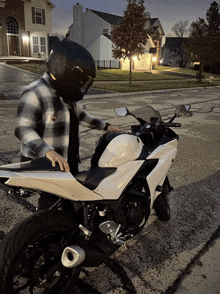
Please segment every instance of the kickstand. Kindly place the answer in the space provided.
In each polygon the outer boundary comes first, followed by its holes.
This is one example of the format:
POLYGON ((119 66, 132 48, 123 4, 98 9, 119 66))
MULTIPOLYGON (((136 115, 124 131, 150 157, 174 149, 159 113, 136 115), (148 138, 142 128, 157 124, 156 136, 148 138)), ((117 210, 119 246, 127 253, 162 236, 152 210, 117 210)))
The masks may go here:
POLYGON ((97 290, 92 288, 91 285, 89 285, 84 282, 79 278, 79 273, 80 275, 81 268, 76 269, 78 270, 73 270, 71 279, 68 281, 65 287, 60 293, 61 294, 89 294, 87 293, 94 294, 102 294, 97 290))
POLYGON ((111 270, 114 273, 120 278, 123 285, 124 290, 126 290, 128 294, 137 294, 137 293, 132 282, 129 277, 128 277, 126 272, 122 266, 116 260, 109 258, 108 257, 105 261, 106 266, 108 266, 111 270))

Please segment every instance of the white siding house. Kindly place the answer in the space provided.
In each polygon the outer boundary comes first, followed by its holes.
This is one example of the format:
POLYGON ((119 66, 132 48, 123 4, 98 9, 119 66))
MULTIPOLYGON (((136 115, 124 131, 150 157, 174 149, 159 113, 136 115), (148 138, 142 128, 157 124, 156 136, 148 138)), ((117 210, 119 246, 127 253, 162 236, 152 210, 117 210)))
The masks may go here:
POLYGON ((45 0, 32 0, 30 1, 26 0, 24 3, 25 28, 27 35, 27 39, 29 42, 29 55, 33 57, 41 57, 46 58, 48 55, 48 35, 52 32, 51 11, 55 6, 53 5, 51 1, 45 0))
MULTIPOLYGON (((113 44, 111 40, 111 32, 114 27, 123 17, 89 9, 87 9, 83 14, 83 6, 78 3, 73 6, 73 24, 69 28, 69 39, 78 43, 85 47, 92 55, 98 67, 114 67, 116 63, 112 52, 113 44)), ((159 21, 156 17, 155 19, 151 19, 146 23, 146 27, 150 27, 153 28, 153 33, 149 38, 146 45, 144 54, 137 57, 133 64, 133 69, 147 71, 151 71, 153 64, 153 57, 159 57, 161 48, 161 40, 164 35, 163 29, 159 21), (155 48, 154 54, 150 53, 151 49, 149 48, 155 48)), ((121 69, 129 69, 129 64, 128 60, 122 61, 117 60, 121 69)))

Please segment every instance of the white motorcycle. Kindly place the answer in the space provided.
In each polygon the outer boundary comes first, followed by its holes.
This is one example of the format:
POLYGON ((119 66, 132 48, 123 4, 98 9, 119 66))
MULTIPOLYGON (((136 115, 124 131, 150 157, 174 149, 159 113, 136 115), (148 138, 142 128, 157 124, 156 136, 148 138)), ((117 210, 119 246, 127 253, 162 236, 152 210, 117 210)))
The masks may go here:
POLYGON ((180 127, 180 123, 173 123, 174 117, 186 115, 190 109, 190 105, 181 105, 176 108, 176 113, 169 122, 163 122, 160 113, 149 106, 144 106, 130 113, 126 107, 114 109, 119 116, 131 115, 137 119, 140 124, 131 126, 131 133, 106 133, 100 138, 95 151, 92 157, 90 169, 73 177, 71 173, 61 172, 58 166, 53 168, 49 160, 42 158, 23 163, 8 164, 0 167, 0 184, 11 189, 10 193, 22 197, 29 197, 29 191, 36 190, 44 191, 59 196, 59 200, 48 210, 34 213, 15 226, 5 237, 0 246, 0 294, 25 293, 70 293, 67 289, 73 289, 77 282, 82 267, 94 267, 108 261, 109 256, 121 245, 138 233, 145 225, 153 208, 160 221, 168 221, 170 217, 170 210, 167 196, 172 189, 167 176, 168 171, 176 156, 178 141, 178 135, 169 127, 180 127))

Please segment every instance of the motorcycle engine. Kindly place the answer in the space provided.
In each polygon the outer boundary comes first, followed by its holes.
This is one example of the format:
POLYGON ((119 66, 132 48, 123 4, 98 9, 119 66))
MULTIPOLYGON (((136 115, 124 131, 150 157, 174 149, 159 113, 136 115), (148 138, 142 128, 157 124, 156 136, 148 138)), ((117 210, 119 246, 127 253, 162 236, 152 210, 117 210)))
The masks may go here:
POLYGON ((121 224, 122 228, 122 230, 126 233, 136 233, 146 222, 150 213, 150 208, 147 208, 146 203, 142 203, 138 201, 134 201, 127 199, 124 200, 119 206, 115 214, 115 221, 117 224, 121 224))

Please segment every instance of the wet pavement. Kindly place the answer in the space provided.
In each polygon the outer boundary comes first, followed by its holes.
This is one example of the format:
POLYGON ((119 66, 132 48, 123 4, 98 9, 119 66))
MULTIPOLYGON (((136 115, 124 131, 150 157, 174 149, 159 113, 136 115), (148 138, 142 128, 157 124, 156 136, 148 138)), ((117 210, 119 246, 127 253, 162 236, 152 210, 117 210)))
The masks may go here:
MULTIPOLYGON (((126 271, 128 277, 135 287, 135 293, 140 294, 216 294, 220 293, 220 235, 219 231, 220 219, 220 136, 220 87, 212 87, 165 91, 160 91, 119 94, 89 95, 80 102, 81 107, 89 114, 121 127, 128 131, 131 124, 135 124, 135 120, 131 117, 117 117, 114 111, 115 107, 127 106, 130 111, 147 104, 149 104, 159 111, 165 120, 171 118, 178 104, 191 104, 190 117, 178 118, 174 121, 181 123, 182 127, 175 130, 180 137, 177 157, 168 174, 171 184, 174 188, 169 197, 171 209, 171 220, 165 224, 158 220, 153 212, 142 232, 129 241, 117 251, 114 257, 126 271)), ((14 137, 14 128, 16 124, 16 111, 19 100, 0 101, 0 164, 18 161, 20 142, 14 137)), ((90 269, 85 275, 84 280, 92 289, 96 289, 101 294, 126 293, 119 276, 115 275, 107 266, 103 265, 96 269, 90 269)), ((1 214, 0 239, 19 221, 31 213, 25 207, 10 200, 0 190, 0 210, 1 214)), ((96 141, 103 132, 96 130, 88 130, 83 124, 80 128, 81 138, 80 154, 82 159, 81 170, 87 169, 90 163, 91 156, 96 146, 96 141)), ((31 204, 36 205, 36 196, 30 198, 31 204)), ((13 89, 14 91, 19 81, 15 82, 13 89)))

